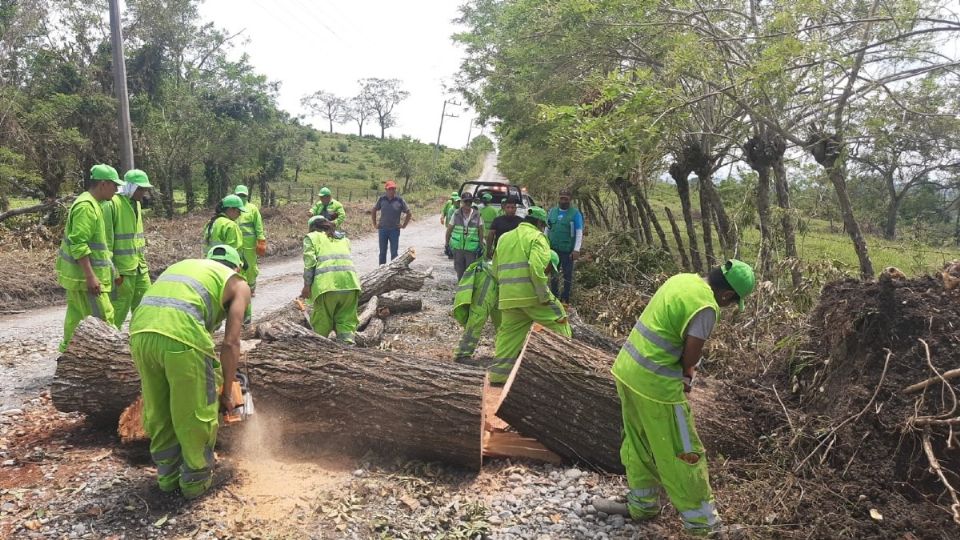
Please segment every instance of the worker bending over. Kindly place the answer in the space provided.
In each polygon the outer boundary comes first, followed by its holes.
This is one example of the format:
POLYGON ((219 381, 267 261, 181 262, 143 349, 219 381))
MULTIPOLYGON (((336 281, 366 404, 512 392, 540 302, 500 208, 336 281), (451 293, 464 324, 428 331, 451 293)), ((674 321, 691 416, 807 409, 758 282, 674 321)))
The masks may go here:
POLYGON ((350 344, 354 344, 356 331, 359 322, 357 311, 360 289, 360 284, 351 257, 350 241, 343 234, 336 231, 336 224, 322 216, 314 216, 308 220, 309 232, 303 240, 304 274, 304 284, 300 296, 309 299, 314 303, 310 318, 311 325, 318 334, 325 337, 334 329, 339 341, 350 344))

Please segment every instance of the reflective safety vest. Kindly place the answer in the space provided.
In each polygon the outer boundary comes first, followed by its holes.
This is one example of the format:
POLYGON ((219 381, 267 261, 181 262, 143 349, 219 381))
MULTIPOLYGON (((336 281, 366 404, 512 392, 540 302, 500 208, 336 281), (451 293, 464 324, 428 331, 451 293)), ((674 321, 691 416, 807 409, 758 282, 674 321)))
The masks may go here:
POLYGON ((316 300, 321 294, 335 291, 360 290, 360 283, 351 258, 350 241, 346 238, 332 238, 323 232, 315 231, 308 234, 303 240, 304 252, 304 280, 311 285, 311 300, 316 300))
POLYGON ((480 245, 480 229, 483 223, 480 213, 475 209, 472 210, 469 218, 465 220, 464 214, 462 209, 457 211, 453 214, 453 227, 450 239, 449 247, 454 250, 463 250, 472 252, 478 250, 480 245))
POLYGON ((545 270, 550 262, 550 247, 547 239, 538 228, 524 221, 515 229, 504 234, 499 239, 493 260, 494 274, 499 286, 499 310, 523 307, 529 307, 547 303, 553 300, 545 270))
POLYGON ((322 201, 317 202, 312 208, 312 215, 316 216, 320 215, 333 222, 336 224, 337 228, 341 228, 346 216, 344 206, 338 201, 331 198, 330 204, 324 205, 322 201), (333 218, 334 213, 336 213, 336 217, 333 218))
MULTIPOLYGON (((220 262, 207 259, 187 259, 169 266, 147 290, 139 306, 134 312, 130 325, 130 335, 147 332, 164 335, 196 350, 211 358, 217 358, 211 334, 217 330, 226 317, 226 310, 222 303, 225 288, 230 278, 240 275, 220 262)), ((212 384, 213 378, 208 378, 208 383, 212 384)))
POLYGON ((555 206, 548 212, 549 242, 551 248, 559 252, 571 252, 575 246, 576 236, 576 232, 574 229, 574 218, 579 213, 578 209, 572 206, 567 209, 564 216, 560 219, 560 208, 555 206))
POLYGON ((479 259, 468 266, 459 282, 454 300, 453 315, 460 325, 465 325, 468 319, 471 305, 482 305, 488 295, 498 295, 497 281, 494 277, 493 266, 484 259, 479 259))
POLYGON ((112 252, 114 264, 119 274, 129 276, 148 272, 145 256, 145 238, 142 217, 141 203, 119 194, 108 201, 101 203, 104 219, 107 242, 112 252))
POLYGON ((100 282, 102 292, 110 292, 115 271, 106 237, 103 212, 99 202, 87 191, 76 198, 70 209, 55 265, 59 284, 68 290, 87 290, 86 277, 78 261, 84 257, 88 257, 94 274, 100 282))
POLYGON ((709 308, 719 317, 719 308, 711 288, 699 275, 686 273, 673 276, 658 289, 645 308, 618 355, 612 370, 613 375, 624 384, 641 395, 653 400, 669 404, 684 402, 681 358, 688 324, 699 311, 709 308))
POLYGON ((243 238, 241 230, 239 226, 236 222, 225 216, 220 215, 213 223, 210 227, 205 230, 204 241, 204 251, 202 255, 204 258, 207 253, 213 246, 221 244, 227 245, 235 248, 238 252, 242 250, 243 246, 243 238))
POLYGON ((242 245, 245 250, 253 250, 256 248, 257 240, 265 239, 264 229, 261 215, 257 207, 252 203, 247 202, 244 208, 246 211, 239 216, 236 222, 242 233, 242 245))

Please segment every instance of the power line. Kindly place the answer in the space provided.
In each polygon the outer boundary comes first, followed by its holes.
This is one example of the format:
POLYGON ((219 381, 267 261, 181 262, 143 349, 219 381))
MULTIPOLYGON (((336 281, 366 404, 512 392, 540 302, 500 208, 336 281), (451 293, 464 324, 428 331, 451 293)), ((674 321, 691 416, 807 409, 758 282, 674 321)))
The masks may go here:
POLYGON ((338 40, 345 45, 346 41, 332 28, 324 22, 322 18, 316 15, 305 5, 299 0, 291 0, 302 9, 305 14, 311 18, 315 22, 324 28, 338 40))

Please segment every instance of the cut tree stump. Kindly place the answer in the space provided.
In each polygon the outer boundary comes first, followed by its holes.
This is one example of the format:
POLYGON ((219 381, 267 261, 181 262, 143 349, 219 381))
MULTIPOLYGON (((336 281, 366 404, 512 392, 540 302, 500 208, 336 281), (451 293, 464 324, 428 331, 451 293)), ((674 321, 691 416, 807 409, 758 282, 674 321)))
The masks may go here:
POLYGON ((563 459, 534 439, 523 436, 515 432, 497 430, 486 432, 484 436, 483 453, 485 457, 498 458, 520 458, 557 464, 563 463, 563 459))
MULTIPOLYGON (((524 435, 535 439, 560 456, 605 472, 622 473, 623 469, 619 456, 622 424, 621 408, 614 379, 610 371, 616 357, 604 351, 554 333, 535 324, 534 329, 528 334, 524 347, 502 392, 496 414, 524 435)), ((741 402, 745 389, 739 389, 739 395, 724 383, 701 377, 701 383, 687 396, 694 415, 698 433, 708 452, 737 458, 755 455, 757 451, 757 438, 750 426, 749 414, 741 402)))
POLYGON ((77 327, 66 352, 59 358, 51 387, 51 398, 56 409, 62 412, 80 412, 85 414, 94 425, 115 428, 122 412, 138 398, 141 389, 139 375, 130 355, 128 335, 99 319, 87 316, 77 327))
POLYGON ((573 338, 589 345, 593 347, 617 354, 622 346, 623 340, 618 341, 604 334, 600 331, 582 320, 576 310, 572 307, 567 309, 568 321, 572 330, 573 338))
POLYGON ((297 435, 348 435, 367 447, 412 458, 445 462, 472 470, 480 469, 482 457, 484 373, 482 369, 403 354, 342 346, 333 341, 315 335, 287 337, 277 341, 264 340, 247 354, 247 363, 258 412, 280 431, 297 435))
POLYGON ((415 259, 415 250, 412 247, 394 260, 361 277, 361 293, 358 304, 364 304, 373 296, 380 296, 386 292, 399 289, 417 291, 422 288, 426 279, 431 277, 432 269, 425 272, 416 271, 409 268, 410 263, 415 259))
POLYGON ((393 291, 382 294, 379 298, 378 307, 382 309, 384 308, 388 309, 390 314, 418 311, 422 309, 422 300, 419 296, 399 291, 393 291))

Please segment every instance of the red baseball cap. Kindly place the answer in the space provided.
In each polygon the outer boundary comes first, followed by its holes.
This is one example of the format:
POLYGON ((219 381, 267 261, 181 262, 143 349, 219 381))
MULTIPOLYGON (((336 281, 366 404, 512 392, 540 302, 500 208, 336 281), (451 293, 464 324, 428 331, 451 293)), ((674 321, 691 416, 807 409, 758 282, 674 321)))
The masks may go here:
POLYGON ((394 189, 397 187, 396 183, 392 180, 388 180, 385 184, 385 189, 394 189))

